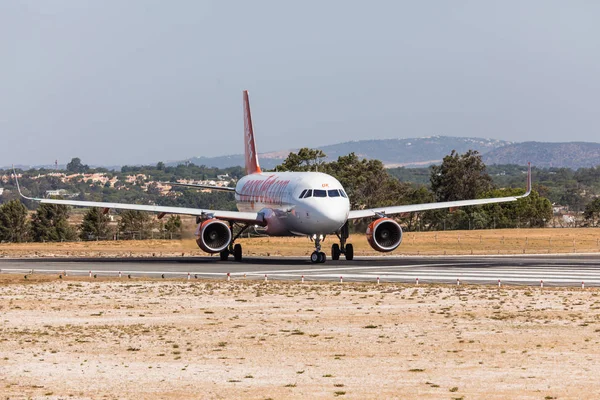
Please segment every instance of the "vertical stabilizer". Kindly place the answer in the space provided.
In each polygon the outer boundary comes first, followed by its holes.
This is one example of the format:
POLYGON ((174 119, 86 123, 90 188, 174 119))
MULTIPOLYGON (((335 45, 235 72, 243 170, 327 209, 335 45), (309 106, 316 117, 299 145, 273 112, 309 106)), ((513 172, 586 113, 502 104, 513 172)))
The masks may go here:
POLYGON ((244 122, 244 136, 245 158, 245 163, 246 173, 249 174, 260 173, 261 171, 258 160, 258 156, 256 150, 255 139, 254 135, 250 110, 248 92, 246 89, 243 93, 244 122))

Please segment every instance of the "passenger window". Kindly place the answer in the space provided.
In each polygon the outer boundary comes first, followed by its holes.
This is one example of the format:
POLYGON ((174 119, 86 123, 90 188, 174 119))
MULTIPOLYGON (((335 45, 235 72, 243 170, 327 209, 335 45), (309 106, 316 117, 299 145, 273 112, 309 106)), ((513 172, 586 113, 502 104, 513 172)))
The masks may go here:
POLYGON ((327 197, 327 191, 325 190, 320 190, 316 189, 313 191, 314 197, 321 197, 319 198, 327 197))
POLYGON ((300 199, 303 198, 307 191, 307 189, 306 189, 304 190, 303 190, 299 196, 300 199))
POLYGON ((313 197, 312 196, 312 190, 310 189, 308 190, 307 191, 304 197, 305 198, 313 197))
POLYGON ((328 196, 331 197, 339 197, 340 195, 339 191, 336 189, 332 189, 334 190, 328 190, 328 196))
POLYGON ((340 194, 341 192, 342 197, 347 198, 347 195, 343 189, 340 189, 340 194))

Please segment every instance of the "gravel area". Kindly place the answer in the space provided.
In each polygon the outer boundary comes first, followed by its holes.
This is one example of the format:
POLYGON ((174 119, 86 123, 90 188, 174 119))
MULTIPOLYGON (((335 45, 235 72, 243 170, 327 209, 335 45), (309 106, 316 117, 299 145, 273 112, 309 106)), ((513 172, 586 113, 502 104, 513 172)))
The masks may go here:
POLYGON ((300 283, 241 281, 112 280, 1 275, 0 284, 0 394, 4 398, 207 399, 236 398, 263 399, 311 398, 492 399, 563 399, 600 398, 600 291, 593 289, 552 289, 427 286, 345 283, 300 283))

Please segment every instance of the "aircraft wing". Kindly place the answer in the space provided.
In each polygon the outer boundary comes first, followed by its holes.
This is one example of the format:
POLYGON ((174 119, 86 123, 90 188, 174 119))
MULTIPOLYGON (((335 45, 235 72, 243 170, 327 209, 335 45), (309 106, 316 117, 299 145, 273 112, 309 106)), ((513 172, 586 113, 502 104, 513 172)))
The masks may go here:
POLYGON ((386 216, 396 214, 422 211, 438 209, 453 208, 468 206, 490 204, 516 201, 521 198, 527 197, 531 191, 531 167, 529 164, 527 182, 527 190, 525 195, 496 198, 466 200, 443 202, 405 205, 375 208, 360 210, 350 210, 348 219, 354 219, 378 216, 386 216))
POLYGON ((263 213, 213 210, 191 208, 133 204, 86 201, 70 200, 35 198, 28 197, 22 194, 16 172, 15 176, 18 192, 24 198, 44 204, 55 204, 79 207, 95 207, 102 208, 106 210, 113 209, 133 210, 159 213, 163 215, 168 214, 180 214, 185 215, 200 216, 208 218, 216 218, 229 221, 252 223, 260 225, 264 225, 263 213))
POLYGON ((229 221, 235 221, 253 223, 261 225, 265 222, 261 213, 250 212, 228 211, 213 210, 190 208, 132 204, 84 201, 53 199, 48 199, 28 198, 31 200, 37 201, 43 204, 57 204, 80 207, 96 207, 106 209, 115 209, 132 210, 152 212, 163 214, 179 214, 196 216, 211 217, 229 221))
POLYGON ((209 185, 197 184, 192 184, 174 183, 168 182, 170 183, 164 183, 171 186, 200 189, 207 189, 220 191, 235 192, 235 188, 209 185))

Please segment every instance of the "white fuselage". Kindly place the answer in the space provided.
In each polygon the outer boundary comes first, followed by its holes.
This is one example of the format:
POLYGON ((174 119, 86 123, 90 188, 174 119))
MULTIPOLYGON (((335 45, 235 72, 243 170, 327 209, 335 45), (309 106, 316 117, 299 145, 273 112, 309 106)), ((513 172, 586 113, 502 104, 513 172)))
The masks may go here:
POLYGON ((263 172, 245 176, 239 180, 236 186, 235 197, 239 211, 254 212, 261 212, 266 220, 265 233, 276 236, 297 235, 329 234, 338 231, 347 220, 350 208, 349 201, 343 188, 338 180, 327 174, 315 172, 263 172))

